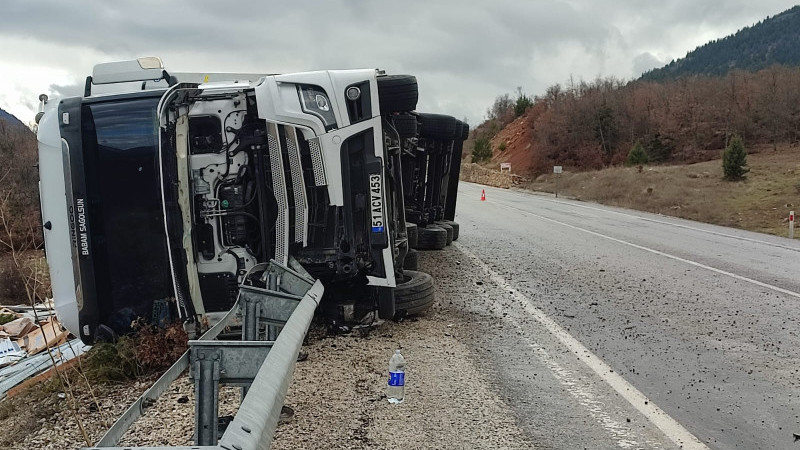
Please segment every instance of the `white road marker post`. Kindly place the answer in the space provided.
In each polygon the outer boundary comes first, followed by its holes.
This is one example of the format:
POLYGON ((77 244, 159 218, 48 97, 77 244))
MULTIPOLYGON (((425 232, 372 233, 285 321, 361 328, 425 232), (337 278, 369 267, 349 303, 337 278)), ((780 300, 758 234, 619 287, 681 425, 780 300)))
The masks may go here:
POLYGON ((558 187, 559 181, 561 174, 563 171, 563 167, 561 166, 554 166, 553 168, 553 172, 556 176, 556 179, 555 184, 556 182, 555 191, 555 197, 558 198, 558 187))
POLYGON ((794 211, 790 211, 789 216, 789 238, 792 239, 794 238, 794 211))

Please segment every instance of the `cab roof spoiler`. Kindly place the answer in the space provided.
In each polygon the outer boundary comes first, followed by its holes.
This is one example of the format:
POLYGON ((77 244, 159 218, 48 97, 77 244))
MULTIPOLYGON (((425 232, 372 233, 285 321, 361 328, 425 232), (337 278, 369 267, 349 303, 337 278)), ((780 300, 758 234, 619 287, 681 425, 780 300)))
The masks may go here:
POLYGON ((91 96, 92 85, 98 85, 141 81, 160 80, 164 80, 171 86, 177 83, 177 79, 166 71, 160 58, 156 57, 142 57, 136 59, 98 64, 94 66, 92 75, 87 77, 84 92, 84 97, 91 96))

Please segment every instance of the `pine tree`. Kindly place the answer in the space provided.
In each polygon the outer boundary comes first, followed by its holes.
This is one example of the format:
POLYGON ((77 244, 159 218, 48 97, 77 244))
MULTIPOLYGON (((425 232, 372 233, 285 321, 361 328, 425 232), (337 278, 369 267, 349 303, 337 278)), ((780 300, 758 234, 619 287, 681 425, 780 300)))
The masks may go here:
POLYGON ((647 153, 643 147, 640 142, 636 142, 630 151, 627 157, 626 162, 626 166, 634 166, 646 164, 650 161, 647 153))
POLYGON ((472 154, 472 163, 478 163, 487 160, 491 159, 492 155, 492 151, 491 144, 488 137, 480 136, 476 138, 474 144, 474 148, 472 154))
POLYGON ((730 141, 723 154, 723 158, 722 162, 723 166, 724 178, 730 181, 736 181, 743 180, 749 171, 746 159, 746 151, 742 139, 738 136, 733 136, 730 141))

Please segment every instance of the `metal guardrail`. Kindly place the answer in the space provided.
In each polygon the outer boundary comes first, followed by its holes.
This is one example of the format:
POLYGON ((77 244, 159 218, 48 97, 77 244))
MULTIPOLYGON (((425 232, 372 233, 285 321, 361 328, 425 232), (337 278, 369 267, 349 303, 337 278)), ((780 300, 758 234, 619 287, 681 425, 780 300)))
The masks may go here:
POLYGON ((297 262, 290 258, 289 268, 274 261, 269 263, 262 278, 266 285, 266 289, 242 285, 235 305, 222 319, 198 339, 189 341, 189 350, 128 408, 94 447, 88 447, 83 450, 167 450, 264 450, 270 447, 286 393, 290 384, 298 353, 324 290, 321 282, 313 280, 297 262), (146 447, 118 446, 119 441, 130 427, 188 367, 195 387, 195 446, 166 446, 146 447), (243 399, 238 411, 222 436, 218 438, 218 397, 220 384, 241 386, 243 399), (242 341, 216 340, 220 333, 241 317, 242 341))

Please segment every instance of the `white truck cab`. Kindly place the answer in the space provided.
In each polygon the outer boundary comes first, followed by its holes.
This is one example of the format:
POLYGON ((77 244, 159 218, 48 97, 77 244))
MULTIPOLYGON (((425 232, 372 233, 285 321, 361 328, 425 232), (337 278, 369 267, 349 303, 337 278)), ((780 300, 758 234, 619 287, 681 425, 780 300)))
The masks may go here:
POLYGON ((364 309, 377 309, 384 318, 395 314, 392 295, 407 247, 400 189, 400 218, 387 188, 387 150, 383 125, 387 114, 414 110, 417 98, 414 77, 388 78, 374 69, 311 72, 280 75, 236 74, 169 74, 157 57, 97 65, 87 81, 84 96, 47 102, 39 124, 40 189, 46 251, 57 312, 67 328, 88 343, 128 332, 136 318, 158 323, 178 319, 199 323, 210 313, 227 311, 236 299, 238 288, 259 266, 271 260, 286 264, 291 254, 313 275, 328 285, 363 294, 364 309), (388 88, 381 89, 382 79, 392 80, 388 88))

